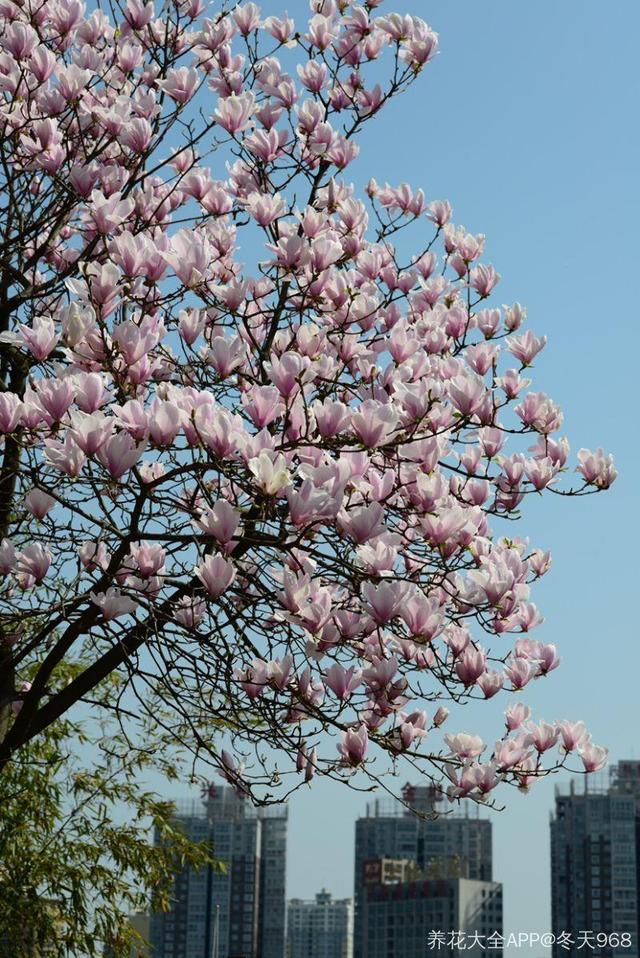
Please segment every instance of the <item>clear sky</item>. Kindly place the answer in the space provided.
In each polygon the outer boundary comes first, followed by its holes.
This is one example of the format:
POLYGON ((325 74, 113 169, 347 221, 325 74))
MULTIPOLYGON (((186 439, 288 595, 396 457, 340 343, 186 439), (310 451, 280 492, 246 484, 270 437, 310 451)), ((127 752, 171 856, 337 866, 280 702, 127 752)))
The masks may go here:
MULTIPOLYGON (((636 740, 640 726, 637 688, 640 666, 635 599, 638 581, 637 430, 638 362, 636 336, 639 321, 636 288, 640 250, 638 172, 640 168, 639 77, 636 66, 640 11, 638 0, 545 0, 538 2, 447 0, 400 0, 383 8, 420 14, 440 33, 441 52, 409 94, 395 101, 368 130, 350 176, 362 184, 370 177, 424 187, 428 199, 448 198, 454 207, 454 222, 487 234, 486 256, 503 276, 497 302, 521 301, 529 310, 529 327, 550 340, 536 364, 533 384, 562 405, 572 450, 600 445, 614 453, 621 477, 610 493, 575 500, 550 496, 528 504, 519 531, 554 554, 554 568, 533 595, 547 620, 535 637, 557 643, 563 659, 561 668, 525 691, 522 699, 533 706, 537 718, 581 718, 587 721, 596 743, 609 745, 612 759, 640 756, 636 740)), ((505 885, 505 926, 508 931, 547 931, 550 927, 548 822, 555 784, 567 776, 542 782, 526 797, 507 789, 508 810, 494 816, 494 873, 505 885)), ((328 781, 293 798, 290 815, 289 896, 311 897, 324 886, 340 897, 352 894, 354 820, 363 810, 367 798, 328 781)), ((488 736, 496 732, 505 699, 452 721, 451 730, 478 725, 488 736)), ((304 0, 288 0, 289 13, 301 20, 308 8, 304 0)), ((264 4, 281 13, 285 2, 264 4)), ((542 947, 528 953, 534 958, 544 955, 542 947)))

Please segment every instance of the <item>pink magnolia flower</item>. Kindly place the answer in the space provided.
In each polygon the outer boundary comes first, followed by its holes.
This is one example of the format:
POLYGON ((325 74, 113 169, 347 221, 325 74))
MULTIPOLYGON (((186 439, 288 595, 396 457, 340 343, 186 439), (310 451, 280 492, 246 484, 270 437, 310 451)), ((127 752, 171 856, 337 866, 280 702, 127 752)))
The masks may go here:
POLYGON ((143 274, 145 263, 149 254, 149 248, 144 234, 134 234, 123 229, 109 244, 109 253, 114 262, 122 269, 126 276, 132 277, 143 274))
POLYGON ((110 558, 104 543, 99 541, 94 542, 88 541, 78 546, 77 551, 80 560, 85 569, 89 572, 99 569, 106 570, 109 564, 110 558))
POLYGON ((22 709, 23 705, 23 698, 26 693, 32 688, 32 682, 25 681, 21 683, 19 691, 22 697, 18 700, 14 700, 11 704, 11 708, 14 715, 18 715, 22 709))
POLYGON ((456 673, 465 686, 469 686, 475 684, 476 680, 482 675, 486 667, 486 655, 483 650, 468 646, 464 651, 461 656, 456 659, 455 668, 456 673))
POLYGON ((275 357, 266 367, 270 378, 283 398, 289 398, 299 390, 309 368, 310 360, 293 351, 285 353, 282 357, 275 357))
POLYGON ((169 70, 167 74, 166 79, 157 81, 157 85, 178 104, 183 105, 189 101, 194 95, 201 81, 198 71, 194 68, 182 67, 169 70))
POLYGON ((352 537, 356 543, 360 545, 381 534, 386 530, 382 521, 384 512, 380 504, 374 502, 367 506, 357 507, 348 511, 342 509, 338 518, 339 526, 352 537))
POLYGON ((19 327, 23 340, 36 360, 41 361, 45 360, 55 348, 58 338, 53 320, 46 316, 35 316, 31 328, 21 323, 19 327))
POLYGON ((511 682, 514 689, 518 690, 523 688, 536 674, 536 667, 527 658, 515 656, 505 668, 505 675, 511 682))
POLYGON ((205 236, 194 231, 180 230, 172 237, 170 250, 163 253, 164 258, 184 285, 191 288, 199 287, 206 280, 211 264, 215 258, 209 242, 205 236))
MULTIPOLYGON (((43 417, 50 425, 63 419, 74 399, 75 391, 75 384, 71 377, 65 378, 37 380, 37 391, 25 390, 25 399, 32 400, 24 405, 37 405, 42 411, 43 417)), ((23 409, 23 419, 25 410, 23 409)))
POLYGON ((273 386, 255 386, 242 397, 243 407, 257 427, 261 428, 268 425, 276 419, 283 413, 284 409, 280 394, 277 388, 273 386))
POLYGON ((472 414, 479 408, 486 394, 486 387, 482 380, 469 374, 465 375, 461 374, 457 376, 450 382, 448 391, 455 409, 463 416, 468 416, 472 414))
POLYGON ((363 672, 363 678, 365 682, 373 692, 378 692, 386 690, 393 680, 398 671, 398 659, 394 655, 389 659, 374 659, 374 664, 363 672))
POLYGON ((604 454, 603 450, 599 448, 595 452, 585 449, 579 450, 578 455, 579 464, 577 469, 583 476, 587 483, 602 489, 609 488, 615 480, 617 475, 612 456, 604 454))
POLYGON ((446 201, 432 201, 427 208, 427 217, 439 227, 442 228, 450 221, 452 214, 452 209, 450 203, 446 201))
POLYGON ((523 743, 513 739, 505 739, 495 744, 493 757, 499 770, 505 770, 519 764, 529 756, 527 748, 523 743))
POLYGON ((370 583, 364 583, 362 590, 365 607, 371 614, 375 622, 380 625, 386 624, 399 614, 406 592, 405 583, 392 581, 388 582, 383 581, 377 585, 370 583))
POLYGON ((504 391, 507 398, 512 399, 517 397, 520 392, 531 384, 531 380, 521 378, 519 374, 516 370, 511 369, 506 371, 504 376, 496 378, 496 384, 504 391))
POLYGON ((489 699, 498 693, 502 689, 504 681, 503 675, 500 672, 489 670, 480 675, 477 681, 478 686, 480 687, 484 695, 485 699, 489 699))
POLYGON ((279 218, 285 215, 286 211, 286 205, 284 200, 279 193, 271 194, 264 194, 257 191, 250 193, 246 200, 246 206, 249 212, 259 225, 264 227, 269 225, 279 218))
POLYGON ((453 790, 451 797, 461 797, 476 794, 483 800, 501 782, 502 777, 499 773, 495 761, 485 763, 471 762, 464 767, 460 776, 459 787, 453 790))
POLYGON ((556 431, 562 425, 563 417, 560 408, 543 393, 528 393, 520 405, 515 407, 515 411, 525 425, 531 427, 544 435, 556 431))
POLYGON ((437 54, 438 46, 438 35, 428 27, 426 23, 419 18, 413 17, 413 28, 411 33, 402 44, 400 57, 415 68, 421 68, 437 54))
POLYGON ((249 459, 248 468, 256 479, 259 487, 269 496, 277 495, 291 484, 291 478, 288 471, 285 457, 281 454, 275 454, 263 449, 259 456, 249 459))
POLYGON ((356 728, 351 728, 341 733, 342 738, 341 742, 337 745, 337 749, 342 756, 344 764, 354 767, 361 765, 365 758, 368 750, 369 739, 367 729, 365 725, 361 725, 356 728))
POLYGON ((469 522, 468 511, 457 505, 451 504, 448 508, 444 508, 439 515, 428 515, 421 519, 421 523, 430 541, 435 545, 441 545, 462 532, 469 522))
POLYGON ((110 437, 100 448, 98 456, 101 461, 113 479, 119 479, 135 465, 139 460, 145 447, 145 442, 137 444, 127 432, 121 432, 110 437))
POLYGON ((148 24, 153 19, 155 12, 153 1, 146 2, 143 0, 127 0, 125 17, 128 23, 136 30, 140 30, 148 24))
POLYGON ((293 656, 287 655, 281 659, 273 660, 267 664, 267 673, 270 684, 279 691, 283 691, 289 684, 291 678, 293 666, 293 656))
POLYGON ((317 749, 313 747, 307 758, 307 763, 305 771, 305 783, 310 783, 315 775, 318 767, 317 753, 317 749))
POLYGON ((3 39, 3 48, 19 61, 29 59, 39 40, 36 30, 28 23, 15 22, 13 23, 9 22, 5 28, 3 39))
POLYGON ((483 298, 489 296, 493 289, 499 282, 501 278, 499 273, 497 273, 493 266, 481 264, 470 271, 470 284, 483 298))
POLYGON ((173 617, 181 624, 189 629, 195 629, 203 621, 206 611, 206 602, 201 599, 196 599, 188 597, 182 597, 178 602, 178 608, 173 617))
POLYGON ((301 772, 305 770, 307 766, 308 762, 308 758, 307 747, 306 742, 302 742, 298 750, 296 758, 296 771, 301 772))
POLYGON ((234 10, 232 15, 240 33, 245 36, 258 29, 261 23, 260 16, 260 9, 253 1, 248 3, 240 4, 234 10))
POLYGON ((119 191, 107 197, 99 190, 92 190, 88 210, 90 222, 97 232, 103 234, 108 234, 112 232, 125 221, 133 210, 134 203, 131 198, 122 199, 119 191))
POLYGON ((341 432, 345 430, 350 420, 349 408, 344 403, 337 401, 325 400, 321 403, 319 402, 313 405, 313 410, 317 426, 320 433, 323 438, 329 438, 337 435, 341 432))
POLYGON ((317 13, 310 19, 308 32, 305 37, 311 45, 316 47, 321 51, 325 51, 335 37, 335 31, 336 27, 330 18, 321 14, 317 13))
POLYGON ((269 674, 270 672, 268 663, 259 659, 255 659, 251 667, 245 670, 238 672, 236 676, 238 678, 240 686, 251 700, 255 699, 262 695, 269 683, 269 674))
POLYGON ((324 88, 327 83, 328 77, 328 69, 326 65, 316 60, 309 60, 304 65, 300 64, 297 65, 297 73, 303 85, 311 92, 319 93, 324 88))
POLYGON ((71 434, 76 445, 88 456, 97 453, 111 435, 113 430, 114 420, 99 412, 88 414, 75 409, 71 415, 72 426, 71 434))
POLYGON ((153 138, 153 129, 149 121, 142 117, 137 117, 129 122, 121 134, 120 139, 123 144, 131 148, 132 151, 137 154, 143 154, 148 150, 153 138))
POLYGON ((211 597, 217 599, 228 589, 235 579, 236 571, 232 563, 220 556, 207 555, 196 569, 196 575, 200 580, 211 597))
POLYGON ((179 331, 182 338, 188 346, 192 346, 203 331, 204 327, 204 318, 199 310, 182 310, 179 314, 179 331))
POLYGON ((609 750, 605 747, 593 745, 591 742, 583 745, 579 750, 580 757, 583 763, 586 772, 595 772, 600 770, 606 764, 609 750))
POLYGON ((81 373, 76 376, 76 381, 75 402, 81 411, 88 413, 96 412, 108 398, 105 388, 104 380, 100 373, 81 373))
POLYGON ((207 534, 213 536, 220 544, 227 545, 233 538, 240 522, 240 514, 227 500, 219 499, 212 508, 205 506, 194 521, 195 525, 207 534))
POLYGON ((6 575, 13 571, 17 558, 15 548, 9 539, 3 538, 0 542, 0 575, 6 575))
POLYGON ((237 95, 233 93, 218 101, 218 105, 213 117, 219 125, 223 127, 227 132, 233 135, 245 129, 255 109, 255 99, 253 93, 248 92, 237 95))
POLYGON ((13 433, 21 421, 24 405, 17 395, 11 392, 2 392, 0 395, 0 432, 5 433, 13 433))
POLYGON ((340 507, 340 498, 332 495, 325 489, 319 489, 314 486, 311 480, 304 480, 301 486, 296 489, 291 486, 286 487, 286 496, 289 507, 289 516, 293 524, 298 527, 307 525, 313 522, 335 519, 340 507))
POLYGON ((40 583, 47 573, 51 564, 52 558, 52 553, 38 542, 28 546, 16 555, 16 568, 17 572, 34 579, 36 583, 40 583))
POLYGON ((547 336, 537 337, 529 330, 521 335, 516 337, 512 337, 506 340, 506 345, 508 350, 514 357, 518 359, 523 366, 529 366, 533 360, 544 347, 547 342, 547 336))
POLYGON ((142 577, 147 578, 163 573, 166 555, 166 551, 163 547, 155 543, 143 542, 132 544, 130 550, 130 560, 125 560, 127 566, 132 559, 132 568, 136 569, 142 577))
POLYGON ((43 490, 35 488, 26 493, 24 503, 26 508, 35 518, 42 520, 47 513, 51 510, 56 503, 55 499, 43 490))
POLYGON ((362 671, 353 667, 345 669, 336 662, 324 672, 324 682, 327 687, 331 689, 338 699, 342 701, 350 697, 357 687, 361 684, 362 678, 362 671))
POLYGON ((149 432, 149 418, 141 403, 137 400, 129 400, 122 406, 114 405, 112 408, 115 414, 115 418, 119 425, 123 427, 132 438, 139 441, 146 438, 149 432))
POLYGON ((73 439, 71 433, 67 432, 62 443, 52 439, 45 439, 44 459, 53 468, 72 478, 79 476, 86 460, 85 455, 73 439))
POLYGON ((437 710, 434 716, 433 723, 435 727, 440 727, 447 719, 449 714, 449 710, 444 706, 440 706, 437 710))
POLYGON ((389 439, 396 428, 398 419, 397 413, 392 406, 377 402, 373 400, 366 400, 351 416, 351 424, 355 433, 368 448, 374 448, 383 444, 389 439))
POLYGON ((100 608, 104 619, 108 621, 128 615, 132 615, 138 609, 138 604, 115 588, 109 588, 103 593, 90 593, 92 603, 100 608))
POLYGON ((578 721, 579 722, 563 721, 558 724, 558 727, 562 741, 561 746, 563 751, 570 752, 582 746, 588 738, 588 734, 584 722, 578 721))
POLYGON ((411 635, 426 641, 431 641, 438 635, 442 628, 444 617, 444 609, 435 598, 428 598, 421 593, 416 593, 403 601, 400 614, 410 631, 411 635))
POLYGON ((164 334, 164 326, 158 318, 145 317, 140 323, 128 320, 115 326, 113 332, 113 337, 128 364, 133 365, 150 352, 160 341, 164 334))
POLYGON ((182 426, 183 417, 180 409, 173 402, 155 399, 150 408, 148 416, 149 434, 151 442, 158 446, 168 446, 174 441, 182 426))
POLYGON ((542 753, 552 747, 556 744, 560 733, 558 727, 554 724, 543 722, 537 724, 531 722, 528 727, 532 742, 538 752, 542 753))
POLYGON ((223 749, 220 756, 220 775, 228 781, 235 789, 238 794, 246 794, 246 790, 243 781, 244 763, 237 764, 228 751, 223 749))
POLYGON ((402 712, 399 713, 399 724, 394 731, 393 735, 394 745, 394 749, 401 751, 406 751, 410 749, 416 740, 420 741, 428 735, 426 728, 428 721, 427 713, 422 710, 418 710, 409 714, 402 712))
POLYGON ((475 758, 481 754, 485 749, 485 745, 480 737, 467 733, 461 733, 455 734, 447 733, 444 737, 445 742, 449 748, 451 753, 462 759, 471 758, 475 758))

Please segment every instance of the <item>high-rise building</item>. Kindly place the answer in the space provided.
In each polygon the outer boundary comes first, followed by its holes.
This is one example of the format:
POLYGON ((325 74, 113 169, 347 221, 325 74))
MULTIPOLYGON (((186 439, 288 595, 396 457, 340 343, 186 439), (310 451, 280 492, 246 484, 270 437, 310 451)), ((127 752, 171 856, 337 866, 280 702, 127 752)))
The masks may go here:
POLYGON ((198 870, 187 867, 176 874, 173 892, 174 905, 168 913, 153 915, 151 922, 152 958, 283 958, 285 945, 285 878, 287 819, 287 807, 255 809, 231 788, 211 786, 201 806, 194 802, 179 811, 175 819, 193 841, 210 842, 216 861, 223 863, 223 868, 212 866, 198 870))
MULTIPOLYGON (((140 936, 140 940, 131 946, 130 953, 130 958, 149 958, 150 954, 149 938, 150 936, 150 918, 148 914, 144 913, 138 913, 129 917, 129 923, 136 932, 140 936)), ((104 958, 113 958, 114 951, 107 946, 104 951, 104 958)))
POLYGON ((352 958, 353 924, 353 904, 351 899, 334 900, 330 894, 324 890, 316 896, 314 901, 295 899, 289 901, 287 912, 287 958, 352 958))
POLYGON ((611 768, 608 784, 601 778, 585 778, 584 791, 578 791, 573 783, 566 789, 556 789, 555 808, 550 824, 551 840, 552 932, 557 936, 566 933, 568 939, 554 947, 554 956, 581 956, 590 948, 605 958, 625 955, 629 958, 639 958, 638 933, 640 929, 639 897, 640 891, 640 762, 622 762, 611 768))
POLYGON ((363 923, 361 902, 368 864, 384 859, 403 860, 414 863, 419 871, 436 878, 445 873, 449 877, 458 877, 474 881, 492 882, 492 823, 487 819, 450 813, 440 814, 440 796, 434 787, 406 785, 403 791, 404 803, 377 800, 367 805, 366 815, 356 821, 354 893, 354 958, 369 958, 363 950, 363 923))
POLYGON ((461 953, 496 958, 502 954, 502 885, 497 883, 450 876, 435 878, 420 872, 414 862, 383 860, 367 863, 360 901, 361 927, 360 952, 368 958, 422 958, 432 952, 444 958, 451 958, 461 953))
POLYGON ((260 934, 257 958, 282 958, 284 951, 286 924, 286 880, 287 818, 286 809, 276 809, 263 811, 260 817, 262 833, 261 846, 261 875, 259 923, 260 934))

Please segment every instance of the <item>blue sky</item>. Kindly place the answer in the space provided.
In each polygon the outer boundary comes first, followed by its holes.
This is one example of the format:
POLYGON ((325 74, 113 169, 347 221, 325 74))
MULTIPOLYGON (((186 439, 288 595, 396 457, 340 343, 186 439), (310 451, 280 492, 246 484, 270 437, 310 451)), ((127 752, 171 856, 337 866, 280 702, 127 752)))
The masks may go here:
MULTIPOLYGON (((527 504, 519 532, 553 553, 555 567, 533 596, 547 619, 536 637, 557 643, 563 659, 561 668, 522 695, 539 718, 581 718, 587 721, 596 743, 609 745, 612 759, 640 756, 635 742, 639 723, 636 684, 640 664, 634 595, 638 585, 638 516, 634 497, 638 467, 636 409, 637 361, 634 336, 639 319, 635 291, 638 252, 640 200, 636 182, 640 166, 639 79, 635 66, 640 10, 637 0, 619 0, 607 7, 593 0, 536 3, 398 0, 382 7, 422 15, 440 35, 441 52, 409 94, 399 99, 369 127, 350 175, 361 186, 369 177, 421 186, 429 199, 448 198, 454 207, 454 222, 487 234, 486 257, 502 275, 497 302, 521 301, 529 310, 529 327, 550 340, 536 364, 533 384, 562 405, 572 450, 601 445, 614 453, 621 477, 610 493, 571 501, 552 496, 527 504)), ((507 810, 494 816, 494 876, 505 883, 505 928, 510 931, 547 931, 550 923, 548 825, 555 784, 568 778, 564 776, 540 783, 528 797, 506 791, 507 810)), ((354 819, 363 811, 367 797, 330 782, 320 782, 291 801, 289 896, 312 897, 323 885, 341 898, 352 893, 354 819)), ((497 732, 505 699, 451 720, 451 730, 477 726, 490 739, 497 732)), ((301 21, 308 6, 300 0, 289 0, 289 12, 301 21)), ((285 4, 271 2, 268 12, 280 12, 285 4)))

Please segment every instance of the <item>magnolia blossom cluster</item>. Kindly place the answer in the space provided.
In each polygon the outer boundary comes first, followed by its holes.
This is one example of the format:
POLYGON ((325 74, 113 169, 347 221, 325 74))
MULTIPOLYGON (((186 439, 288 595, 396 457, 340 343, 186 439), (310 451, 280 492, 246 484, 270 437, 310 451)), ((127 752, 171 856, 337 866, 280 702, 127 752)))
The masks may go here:
POLYGON ((114 668, 151 683, 179 713, 206 715, 232 729, 234 754, 214 738, 199 742, 229 781, 244 790, 278 781, 385 768, 380 756, 407 757, 454 797, 486 800, 501 781, 526 787, 576 752, 587 772, 600 768, 606 757, 579 722, 534 723, 526 706, 510 698, 558 666, 556 647, 531 635, 542 619, 530 591, 552 560, 510 526, 530 494, 584 494, 609 487, 616 475, 610 455, 581 449, 573 466, 559 406, 532 386, 530 369, 547 340, 525 328, 525 308, 492 301, 501 276, 483 259, 484 239, 454 222, 450 205, 403 184, 370 183, 360 197, 349 178, 361 127, 414 81, 437 52, 438 36, 418 17, 386 12, 382 1, 312 0, 308 23, 264 14, 254 2, 230 8, 198 0, 126 1, 119 22, 77 0, 0 0, 0 135, 4 175, 0 269, 1 436, 0 517, 4 657, 18 681, 1 692, 15 714, 0 750, 0 761, 91 691, 114 668), (493 747, 457 726, 456 702, 504 696, 507 722, 493 747), (56 666, 80 650, 91 663, 63 689, 56 685, 56 666))

